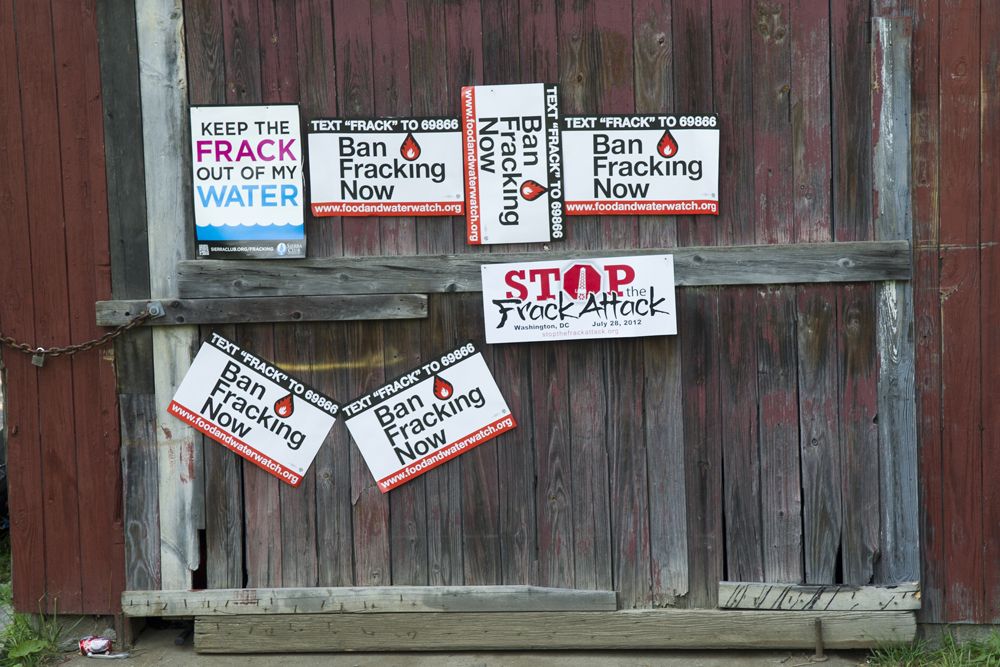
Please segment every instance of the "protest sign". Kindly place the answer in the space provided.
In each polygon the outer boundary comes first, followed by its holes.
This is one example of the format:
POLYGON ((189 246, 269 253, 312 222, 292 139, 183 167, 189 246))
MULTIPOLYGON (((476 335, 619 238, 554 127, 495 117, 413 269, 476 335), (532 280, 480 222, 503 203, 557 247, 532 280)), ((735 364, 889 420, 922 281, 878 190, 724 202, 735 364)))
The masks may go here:
POLYGON ((482 264, 483 303, 487 343, 565 340, 587 338, 617 338, 676 334, 676 317, 673 270, 673 257, 669 255, 642 256, 493 264, 482 264))
POLYGON ((377 483, 379 490, 384 493, 515 427, 516 423, 482 356, 471 342, 405 374, 344 406, 343 411, 347 425, 377 483))
POLYGON ((537 84, 462 87, 462 120, 466 201, 467 242, 474 245, 483 244, 543 242, 563 238, 563 173, 557 85, 537 84))
POLYGON ((255 106, 191 106, 193 186, 197 255, 206 258, 305 258, 304 206, 301 140, 297 105, 255 106))
POLYGON ((562 120, 566 174, 566 215, 718 215, 719 147, 719 119, 715 114, 695 115, 571 116, 562 120))
POLYGON ((461 215, 465 212, 461 160, 461 137, 458 118, 382 118, 378 119, 318 119, 310 121, 309 143, 311 208, 314 216, 444 216, 461 215))
POLYGON ((210 340, 203 344, 169 406, 170 413, 287 484, 297 487, 335 421, 340 409, 335 401, 218 334, 213 333, 210 340))

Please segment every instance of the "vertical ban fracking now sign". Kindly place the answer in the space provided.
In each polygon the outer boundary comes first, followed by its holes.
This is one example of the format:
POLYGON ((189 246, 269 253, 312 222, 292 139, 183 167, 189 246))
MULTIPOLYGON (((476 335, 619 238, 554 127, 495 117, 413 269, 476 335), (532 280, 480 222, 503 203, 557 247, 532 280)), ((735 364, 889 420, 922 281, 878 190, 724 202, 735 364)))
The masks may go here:
POLYGON ((562 121, 566 170, 566 215, 719 215, 719 169, 720 133, 718 116, 713 114, 691 115, 655 115, 607 116, 568 116, 562 121))
POLYGON ((473 343, 468 343, 405 374, 344 406, 345 422, 383 494, 440 465, 514 428, 516 423, 482 356, 473 343))
POLYGON ((193 188, 197 251, 198 257, 217 258, 305 258, 304 203, 302 167, 303 162, 298 105, 271 105, 267 106, 211 106, 191 107, 193 188))
POLYGON ((170 413, 287 484, 297 488, 336 419, 340 407, 335 401, 220 335, 213 332, 210 340, 204 343, 169 406, 170 413))
POLYGON ((563 238, 563 168, 557 85, 537 84, 462 87, 461 101, 466 203, 467 242, 474 245, 487 244, 542 242, 563 238))

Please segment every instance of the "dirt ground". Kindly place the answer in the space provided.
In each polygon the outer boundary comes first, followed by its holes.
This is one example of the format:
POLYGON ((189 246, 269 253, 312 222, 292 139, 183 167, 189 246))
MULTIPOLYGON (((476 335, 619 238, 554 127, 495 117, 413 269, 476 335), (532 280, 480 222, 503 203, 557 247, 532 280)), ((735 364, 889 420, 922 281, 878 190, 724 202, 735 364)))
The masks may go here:
MULTIPOLYGON (((865 652, 837 652, 828 654, 828 660, 821 663, 813 662, 811 652, 767 651, 699 651, 575 652, 525 653, 503 652, 451 653, 387 653, 235 655, 200 655, 195 653, 190 638, 181 646, 174 645, 179 633, 177 629, 155 630, 146 629, 137 639, 130 657, 109 664, 137 667, 155 666, 172 667, 264 667, 283 663, 291 667, 390 667, 398 665, 421 667, 721 667, 739 666, 758 667, 809 667, 820 664, 831 667, 854 667, 865 664, 865 652)), ((96 664, 98 660, 77 656, 62 664, 77 667, 96 664)))

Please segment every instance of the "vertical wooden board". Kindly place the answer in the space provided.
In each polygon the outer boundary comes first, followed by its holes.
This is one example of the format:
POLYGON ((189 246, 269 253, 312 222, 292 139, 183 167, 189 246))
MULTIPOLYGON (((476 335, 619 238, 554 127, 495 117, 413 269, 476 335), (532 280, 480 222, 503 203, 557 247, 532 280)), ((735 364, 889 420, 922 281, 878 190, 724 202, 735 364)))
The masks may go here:
MULTIPOLYGON (((244 507, 243 484, 240 457, 209 438, 203 438, 205 491, 205 537, 206 559, 205 567, 208 588, 240 588, 244 586, 244 507)), ((204 327, 200 328, 202 342, 210 338, 213 330, 231 340, 236 340, 235 326, 204 327)))
MULTIPOLYGON (((317 543, 316 466, 308 470, 297 489, 281 482, 279 489, 281 512, 280 530, 281 538, 281 567, 282 585, 286 587, 309 587, 318 585, 317 543)), ((313 379, 312 370, 318 349, 315 325, 277 324, 274 328, 274 363, 279 367, 285 369, 312 385, 313 379)))
POLYGON ((618 593, 620 608, 647 608, 652 606, 652 591, 650 549, 650 525, 644 423, 642 346, 636 341, 615 341, 607 346, 604 375, 607 395, 607 442, 611 505, 613 584, 618 593))
POLYGON ((843 517, 840 478, 841 460, 838 404, 839 400, 837 354, 837 289, 829 286, 799 288, 797 299, 798 321, 797 336, 800 437, 800 448, 803 496, 803 530, 805 582, 809 584, 837 584, 838 564, 843 517))
MULTIPOLYGON (((19 12, 16 18, 23 132, 31 149, 24 152, 28 216, 30 227, 30 257, 35 321, 35 339, 40 346, 63 345, 70 337, 65 228, 62 187, 58 175, 61 171, 58 108, 51 7, 44 3, 31 12, 19 12)), ((34 473, 43 490, 46 516, 50 519, 43 522, 46 610, 79 611, 82 602, 77 465, 73 434, 74 424, 72 362, 64 358, 52 361, 37 377, 39 395, 37 407, 42 450, 41 465, 34 473)))
MULTIPOLYGON (((137 5, 136 25, 140 67, 139 73, 143 116, 143 145, 145 164, 151 291, 157 298, 176 294, 175 266, 177 261, 188 256, 192 240, 188 152, 187 82, 182 8, 179 0, 160 0, 137 5)), ((169 332, 158 327, 153 333, 154 372, 158 411, 157 442, 161 541, 161 584, 166 588, 188 588, 191 582, 191 572, 199 567, 197 530, 203 519, 203 490, 201 486, 201 457, 194 430, 166 414, 169 400, 192 360, 196 329, 192 327, 173 327, 169 332)))
POLYGON ((793 203, 791 194, 793 182, 793 165, 790 103, 791 78, 790 63, 791 39, 790 8, 787 0, 756 4, 754 8, 752 41, 754 93, 753 97, 755 222, 757 243, 786 243, 794 241, 797 236, 796 226, 792 224, 793 203))
POLYGON ((712 7, 713 45, 713 86, 716 93, 715 111, 720 115, 720 170, 719 217, 713 221, 709 215, 704 218, 718 227, 718 238, 737 244, 753 244, 756 240, 754 225, 755 219, 754 186, 754 138, 752 118, 754 93, 751 33, 754 27, 750 18, 751 8, 748 0, 717 3, 712 7))
POLYGON ((747 343, 755 339, 757 287, 722 289, 719 302, 719 323, 726 323, 719 356, 720 403, 725 406, 725 416, 720 425, 723 464, 725 472, 724 507, 725 514, 726 578, 735 581, 764 581, 764 570, 761 505, 761 469, 759 439, 757 370, 758 366, 756 345, 747 343))
POLYGON ((571 588, 574 584, 574 513, 571 459, 572 448, 569 415, 568 357, 565 346, 534 342, 530 346, 532 413, 531 423, 534 431, 537 479, 536 489, 538 584, 542 586, 571 588))
POLYGON ((681 290, 678 294, 678 313, 680 354, 682 359, 683 421, 689 584, 687 606, 691 608, 714 608, 718 602, 718 582, 722 580, 724 568, 723 504, 722 493, 722 448, 718 445, 721 436, 720 375, 718 359, 721 345, 718 289, 681 290))
POLYGON ((647 471, 649 492, 650 556, 652 584, 652 603, 654 607, 677 605, 688 592, 688 559, 682 391, 681 384, 681 350, 678 337, 653 337, 645 341, 643 352, 644 370, 644 390, 643 397, 647 471))
MULTIPOLYGON (((942 373, 945 390, 942 402, 943 448, 943 511, 948 526, 943 545, 946 578, 944 595, 945 615, 949 621, 980 622, 987 616, 984 597, 984 573, 988 565, 984 562, 983 543, 983 460, 980 446, 982 416, 980 411, 981 371, 979 351, 981 343, 980 327, 969 324, 976 321, 980 309, 979 254, 977 248, 944 251, 941 262, 942 373)), ((947 164, 943 145, 942 168, 947 164)))
MULTIPOLYGON (((636 113, 659 113, 672 110, 674 97, 673 78, 672 9, 669 0, 634 0, 632 10, 634 100, 636 113)), ((671 247, 676 245, 676 218, 671 216, 643 216, 639 218, 639 247, 671 247)), ((648 344, 644 353, 652 352, 648 344)))
MULTIPOLYGON (((987 407, 1000 404, 1000 372, 997 361, 1000 350, 1000 259, 996 244, 1000 237, 1000 187, 994 178, 991 184, 988 179, 982 184, 980 200, 981 230, 981 273, 983 301, 981 311, 983 387, 982 404, 987 407)), ((1000 46, 994 38, 981 41, 981 66, 983 74, 981 81, 981 175, 997 174, 1000 167, 1000 46)), ((994 485, 984 483, 984 517, 985 563, 996 563, 1000 557, 1000 497, 994 485)), ((995 410, 984 410, 983 449, 984 480, 993 471, 1000 470, 1000 417, 995 410)), ((985 570, 985 621, 991 623, 1000 622, 1000 575, 991 567, 985 570)), ((995 35, 1000 28, 1000 8, 993 4, 981 5, 982 35, 995 35)))
MULTIPOLYGON (((431 470, 422 476, 426 481, 428 571, 430 585, 459 585, 464 582, 463 565, 463 520, 461 500, 462 482, 461 461, 454 461, 431 470)), ((428 317, 421 335, 421 357, 426 360, 438 357, 457 336, 455 329, 456 324, 451 315, 452 311, 441 308, 440 301, 451 296, 431 294, 428 303, 428 317)))
POLYGON ((830 4, 831 44, 831 80, 832 140, 834 241, 865 240, 872 238, 871 207, 871 170, 870 93, 871 81, 869 67, 869 4, 860 2, 835 3, 830 4))
POLYGON ((843 583, 850 585, 867 585, 872 583, 879 544, 878 485, 877 398, 874 380, 876 373, 875 324, 871 285, 848 285, 838 292, 839 344, 840 429, 842 446, 841 493, 843 500, 843 525, 841 541, 841 562, 843 583))
POLYGON ((232 104, 257 104, 261 102, 261 34, 259 30, 259 20, 256 0, 222 0, 225 69, 226 73, 225 87, 226 102, 232 104))
POLYGON ((940 12, 940 206, 942 366, 943 399, 942 403, 944 514, 948 527, 943 548, 946 566, 945 613, 947 620, 984 622, 987 617, 984 598, 983 523, 981 496, 982 474, 982 383, 979 327, 974 326, 981 313, 980 270, 981 214, 980 207, 981 105, 981 24, 980 3, 963 1, 948 3, 940 12))
MULTIPOLYGON (((337 91, 336 58, 333 35, 333 18, 330 0, 300 0, 295 4, 296 18, 296 39, 299 101, 302 118, 334 117, 337 113, 337 91)), ((343 232, 341 217, 316 218, 306 211, 307 254, 312 257, 339 256, 343 254, 342 244, 343 232)), ((287 3, 275 2, 275 6, 287 3)))
MULTIPOLYGON (((139 98, 138 65, 134 4, 112 7, 107 3, 96 3, 97 35, 100 57, 110 244, 111 290, 113 298, 147 298, 149 293, 148 237, 146 227, 145 185, 142 146, 136 146, 135 137, 141 133, 141 102, 139 98)), ((134 589, 159 589, 159 531, 156 456, 155 409, 152 368, 152 333, 148 330, 132 331, 116 341, 114 371, 117 375, 121 437, 120 467, 123 480, 122 498, 125 565, 125 588, 134 589)))
MULTIPOLYGON (((100 72, 94 7, 89 4, 54 3, 53 12, 54 45, 60 136, 79 138, 60 143, 66 229, 70 340, 91 340, 105 333, 95 325, 91 302, 110 297, 107 196, 103 159, 103 128, 100 72)), ((77 444, 78 504, 89 509, 87 523, 93 530, 80 533, 81 581, 81 609, 94 613, 111 613, 117 609, 124 579, 120 468, 118 450, 120 439, 113 358, 102 349, 76 355, 72 361, 74 416, 74 434, 77 444), (106 471, 104 476, 92 474, 94 469, 106 471)))
MULTIPOLYGON (((372 52, 374 72, 374 105, 377 115, 408 115, 411 109, 410 96, 408 22, 406 2, 402 0, 385 0, 371 4, 372 52)), ((426 494, 425 480, 420 477, 389 493, 391 581, 394 585, 428 585, 426 494)), ((393 378, 420 364, 420 323, 415 321, 388 321, 383 323, 383 359, 385 378, 393 378)), ((382 253, 389 255, 416 253, 416 219, 410 218, 380 218, 382 253)))
MULTIPOLYGON (((894 281, 881 284, 878 289, 877 318, 877 342, 879 353, 878 395, 880 458, 881 555, 876 571, 878 583, 894 583, 919 579, 916 409, 914 397, 914 337, 913 290, 910 281, 894 281)), ((911 22, 907 19, 874 18, 873 22, 872 69, 877 85, 873 97, 873 157, 875 236, 877 240, 912 239, 910 159, 911 74, 910 70, 911 22)))
POLYGON ((758 348, 757 352, 758 370, 757 376, 759 408, 762 525, 764 573, 765 581, 799 583, 803 582, 802 539, 802 508, 799 449, 798 444, 798 408, 796 358, 796 333, 794 287, 761 289, 757 303, 758 348))
MULTIPOLYGON (((45 593, 44 501, 40 481, 41 457, 37 404, 38 398, 37 372, 27 356, 5 349, 0 352, 5 371, 7 456, 11 546, 18 555, 13 564, 16 581, 13 592, 15 609, 26 612, 35 612, 37 602, 45 593)), ((19 97, 11 103, 0 116, 0 168, 6 176, 0 182, 0 214, 5 221, 4 245, 0 251, 0 288, 6 296, 0 303, 0 330, 20 340, 35 340, 33 286, 22 277, 31 274, 29 219, 22 126, 24 107, 19 97)), ((0 5, 0 89, 7 91, 20 90, 16 33, 12 2, 0 5)))
MULTIPOLYGON (((443 6, 431 3, 408 3, 410 85, 413 115, 444 115, 448 109, 457 107, 458 91, 449 87, 447 66, 440 54, 447 53, 445 30, 445 15, 443 6), (451 104, 440 91, 451 91, 456 100, 451 104)), ((441 466, 422 476, 426 492, 428 583, 432 585, 454 585, 463 583, 461 483, 461 462, 441 466)), ((422 359, 429 359, 444 352, 452 335, 447 330, 454 326, 447 295, 431 295, 428 305, 428 317, 420 323, 420 351, 422 359)), ((417 251, 421 254, 452 253, 455 247, 451 218, 422 218, 416 226, 417 251)))
POLYGON ((831 102, 830 75, 830 5, 804 0, 793 0, 790 4, 791 50, 791 76, 790 109, 791 115, 792 203, 795 225, 795 238, 801 242, 823 242, 832 240, 832 211, 830 185, 832 157, 830 106, 831 102))
MULTIPOLYGON (((715 108, 713 93, 714 87, 713 72, 714 64, 712 4, 701 0, 674 0, 672 4, 672 32, 674 105, 670 110, 675 113, 704 113, 715 108)), ((719 220, 714 216, 705 215, 701 216, 676 216, 678 245, 714 245, 720 241, 719 220)), ((725 191, 725 180, 720 177, 720 188, 725 191)))
MULTIPOLYGON (((244 564, 246 572, 246 586, 250 588, 283 586, 282 563, 280 487, 283 483, 261 468, 251 464, 244 464, 242 469, 243 481, 243 525, 245 547, 244 564)), ((274 359, 274 334, 272 325, 245 325, 237 328, 235 341, 244 349, 252 351, 258 357, 269 360, 274 359)))
POLYGON ((221 0, 207 0, 202 2, 190 3, 184 8, 184 20, 186 43, 186 57, 189 67, 189 76, 188 87, 191 104, 223 104, 227 98, 224 22, 221 0))

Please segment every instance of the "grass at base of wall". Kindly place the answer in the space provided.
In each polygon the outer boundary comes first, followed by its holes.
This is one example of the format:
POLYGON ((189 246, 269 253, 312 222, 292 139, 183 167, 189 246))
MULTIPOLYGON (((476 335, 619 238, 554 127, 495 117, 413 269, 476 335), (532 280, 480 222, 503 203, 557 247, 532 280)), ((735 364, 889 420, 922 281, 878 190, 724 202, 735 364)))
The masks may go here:
POLYGON ((875 667, 1000 667, 1000 632, 994 631, 985 640, 958 642, 953 637, 945 635, 939 646, 934 646, 926 641, 919 641, 911 645, 882 648, 875 650, 868 662, 875 667))
POLYGON ((13 612, 13 603, 11 573, 11 555, 9 534, 5 530, 0 538, 0 614, 3 614, 3 628, 0 632, 0 667, 36 667, 48 664, 62 657, 59 647, 63 626, 56 615, 27 615, 13 612))

